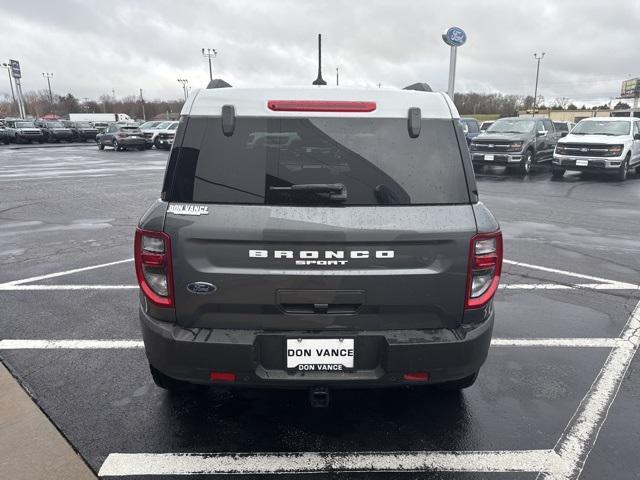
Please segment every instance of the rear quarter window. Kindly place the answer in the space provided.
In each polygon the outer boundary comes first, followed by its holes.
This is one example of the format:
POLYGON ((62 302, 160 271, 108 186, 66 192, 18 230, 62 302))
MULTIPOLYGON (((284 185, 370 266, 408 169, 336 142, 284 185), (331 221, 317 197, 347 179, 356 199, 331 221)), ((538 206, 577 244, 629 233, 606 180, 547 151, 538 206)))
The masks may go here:
POLYGON ((455 131, 453 119, 422 119, 421 134, 416 138, 409 138, 406 118, 316 118, 238 117, 233 135, 224 136, 220 117, 202 118, 188 118, 181 144, 177 140, 168 167, 165 182, 165 196, 168 201, 213 203, 287 205, 382 205, 461 204, 470 202, 461 153, 455 131), (326 193, 293 192, 274 187, 288 187, 303 184, 343 184, 347 191, 347 199, 336 204, 326 193))

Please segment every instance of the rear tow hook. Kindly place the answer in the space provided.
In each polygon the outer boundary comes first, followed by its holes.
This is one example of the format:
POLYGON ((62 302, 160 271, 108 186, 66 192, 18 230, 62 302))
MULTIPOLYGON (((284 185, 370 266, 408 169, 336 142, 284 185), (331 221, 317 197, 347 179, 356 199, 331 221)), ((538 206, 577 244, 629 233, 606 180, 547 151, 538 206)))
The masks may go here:
POLYGON ((328 407, 330 399, 329 389, 326 387, 315 386, 310 388, 309 393, 309 401, 311 406, 315 408, 324 408, 328 407))

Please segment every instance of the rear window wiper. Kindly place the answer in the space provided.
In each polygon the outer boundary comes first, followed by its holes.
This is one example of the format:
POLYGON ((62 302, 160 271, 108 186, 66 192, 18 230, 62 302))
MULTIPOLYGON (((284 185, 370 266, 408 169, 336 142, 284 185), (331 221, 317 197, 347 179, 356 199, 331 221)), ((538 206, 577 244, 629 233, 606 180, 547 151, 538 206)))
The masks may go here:
POLYGON ((285 191, 311 193, 329 193, 329 200, 340 201, 346 201, 347 197, 347 191, 345 185, 340 183, 333 184, 295 184, 288 186, 270 186, 269 191, 285 191))

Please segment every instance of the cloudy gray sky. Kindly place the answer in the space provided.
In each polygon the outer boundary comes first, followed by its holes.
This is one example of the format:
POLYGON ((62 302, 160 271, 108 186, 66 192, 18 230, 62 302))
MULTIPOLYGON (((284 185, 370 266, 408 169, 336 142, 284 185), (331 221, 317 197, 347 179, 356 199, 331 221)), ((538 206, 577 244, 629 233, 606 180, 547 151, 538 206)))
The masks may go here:
MULTIPOLYGON (((472 1, 244 0, 222 1, 185 0, 71 1, 31 0, 24 2, 1 0, 3 17, 0 59, 16 58, 22 63, 24 90, 38 90, 47 86, 41 72, 54 72, 53 90, 60 94, 70 92, 80 98, 94 98, 114 90, 117 97, 136 94, 143 87, 146 98, 180 98, 181 88, 175 79, 185 77, 194 88, 206 85, 209 69, 199 50, 203 47, 213 47, 220 53, 214 61, 214 77, 222 77, 235 86, 256 85, 309 84, 316 76, 316 33, 323 33, 324 72, 327 80, 335 83, 335 68, 339 65, 341 86, 403 86, 418 81, 427 81, 435 89, 446 90, 449 52, 440 37, 447 26, 456 25, 466 29, 469 42, 459 50, 456 90, 532 94, 535 80, 534 52, 546 51, 541 73, 540 93, 548 100, 566 96, 579 103, 607 102, 619 93, 621 80, 640 75, 640 1, 590 0, 541 1, 497 0, 472 1)), ((0 95, 9 91, 8 80, 6 75, 0 76, 0 95)))

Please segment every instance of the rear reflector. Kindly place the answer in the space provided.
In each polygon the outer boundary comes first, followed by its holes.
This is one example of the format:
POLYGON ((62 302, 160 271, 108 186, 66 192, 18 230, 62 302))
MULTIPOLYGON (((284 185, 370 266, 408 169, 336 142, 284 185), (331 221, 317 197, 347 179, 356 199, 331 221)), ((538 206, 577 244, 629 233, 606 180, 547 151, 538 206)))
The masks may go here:
POLYGON ((288 111, 311 112, 371 112, 375 110, 377 106, 376 102, 362 101, 326 101, 304 100, 268 100, 268 109, 275 111, 288 111))
POLYGON ((427 381, 429 380, 429 376, 428 372, 415 372, 411 373, 405 373, 403 377, 405 381, 427 381))
POLYGON ((233 382, 236 380, 236 376, 234 373, 226 372, 211 372, 210 375, 210 380, 215 381, 233 382))

